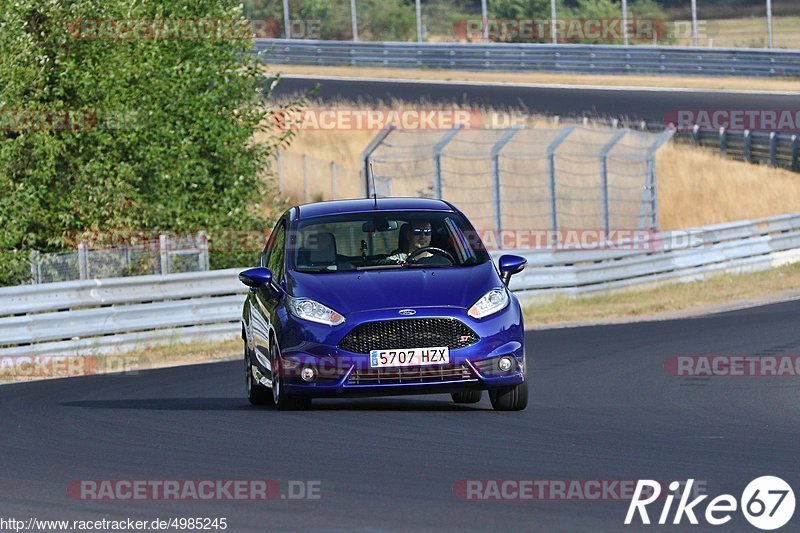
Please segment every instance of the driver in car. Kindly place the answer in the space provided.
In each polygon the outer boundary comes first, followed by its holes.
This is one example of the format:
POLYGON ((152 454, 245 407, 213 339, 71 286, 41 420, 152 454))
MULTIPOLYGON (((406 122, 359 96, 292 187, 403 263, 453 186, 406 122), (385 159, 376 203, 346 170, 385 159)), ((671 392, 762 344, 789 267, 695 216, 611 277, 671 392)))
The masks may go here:
MULTIPOLYGON (((417 250, 430 246, 432 230, 430 222, 426 221, 414 221, 405 225, 403 229, 406 246, 406 250, 397 250, 387 257, 385 261, 390 262, 402 263, 406 262, 409 255, 417 250)), ((431 257, 434 255, 426 251, 415 256, 415 259, 431 257)))

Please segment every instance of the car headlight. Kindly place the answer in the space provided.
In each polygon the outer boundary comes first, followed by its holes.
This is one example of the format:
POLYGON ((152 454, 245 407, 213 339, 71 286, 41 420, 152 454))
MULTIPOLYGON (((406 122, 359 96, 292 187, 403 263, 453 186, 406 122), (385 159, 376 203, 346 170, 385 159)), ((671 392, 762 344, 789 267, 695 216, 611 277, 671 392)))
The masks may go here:
POLYGON ((331 326, 339 325, 345 321, 344 317, 339 313, 318 302, 309 299, 301 298, 295 298, 290 296, 288 299, 288 307, 291 313, 295 316, 302 319, 331 326))
POLYGON ((494 289, 489 291, 476 302, 468 311, 468 315, 477 319, 485 317, 495 313, 505 308, 509 302, 509 297, 506 289, 494 289))

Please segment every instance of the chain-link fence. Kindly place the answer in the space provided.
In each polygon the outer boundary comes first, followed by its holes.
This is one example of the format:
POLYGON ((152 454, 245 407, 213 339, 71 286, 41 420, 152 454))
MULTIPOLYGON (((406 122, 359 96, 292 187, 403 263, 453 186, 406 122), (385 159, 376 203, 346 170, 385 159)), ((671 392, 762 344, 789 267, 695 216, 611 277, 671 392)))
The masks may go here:
POLYGON ((31 252, 31 279, 34 284, 64 281, 190 272, 209 270, 209 250, 207 237, 202 232, 192 236, 159 235, 158 240, 144 241, 119 247, 93 248, 81 242, 75 252, 49 253, 31 252))
POLYGON ((290 197, 295 203, 305 203, 333 199, 354 198, 360 196, 362 191, 359 178, 360 170, 354 167, 318 158, 305 154, 290 152, 279 149, 276 155, 275 165, 278 182, 279 194, 290 197))
POLYGON ((655 165, 655 153, 673 134, 672 129, 657 134, 626 129, 601 129, 569 125, 559 128, 541 129, 453 130, 442 132, 432 132, 386 129, 378 135, 364 153, 363 194, 372 194, 371 182, 367 179, 369 163, 373 165, 375 191, 380 196, 420 196, 446 199, 462 209, 477 228, 496 231, 531 229, 544 230, 657 230, 658 224, 655 165))

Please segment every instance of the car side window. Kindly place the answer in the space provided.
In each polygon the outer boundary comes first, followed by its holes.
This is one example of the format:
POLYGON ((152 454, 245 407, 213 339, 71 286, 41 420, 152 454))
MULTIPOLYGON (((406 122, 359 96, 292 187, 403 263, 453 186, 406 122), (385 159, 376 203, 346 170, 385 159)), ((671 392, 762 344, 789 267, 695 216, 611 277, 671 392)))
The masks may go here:
POLYGON ((271 239, 271 246, 267 254, 267 266, 271 271, 276 284, 280 284, 282 280, 284 272, 285 258, 286 228, 285 221, 281 221, 276 228, 271 239))
POLYGON ((277 232, 283 221, 279 220, 278 222, 270 233, 267 239, 267 242, 262 252, 261 256, 260 267, 268 267, 269 262, 271 253, 274 248, 275 241, 277 232))

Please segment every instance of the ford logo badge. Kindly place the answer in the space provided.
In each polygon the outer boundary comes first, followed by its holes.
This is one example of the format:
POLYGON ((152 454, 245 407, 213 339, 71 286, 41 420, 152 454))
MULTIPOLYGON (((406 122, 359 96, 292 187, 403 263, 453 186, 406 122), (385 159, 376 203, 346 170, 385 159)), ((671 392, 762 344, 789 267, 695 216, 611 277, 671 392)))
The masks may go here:
POLYGON ((416 314, 416 311, 412 309, 403 309, 399 311, 399 314, 405 316, 411 316, 416 314))

